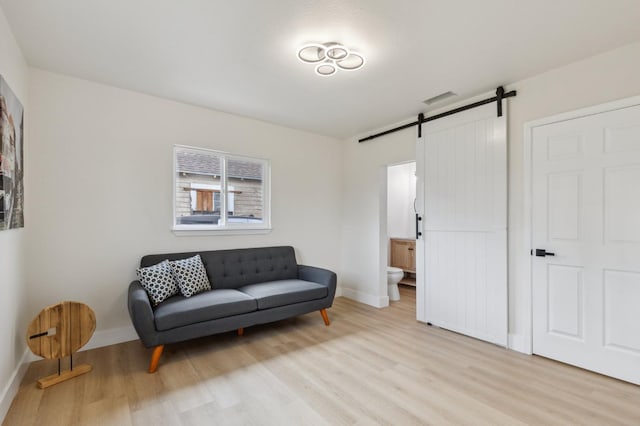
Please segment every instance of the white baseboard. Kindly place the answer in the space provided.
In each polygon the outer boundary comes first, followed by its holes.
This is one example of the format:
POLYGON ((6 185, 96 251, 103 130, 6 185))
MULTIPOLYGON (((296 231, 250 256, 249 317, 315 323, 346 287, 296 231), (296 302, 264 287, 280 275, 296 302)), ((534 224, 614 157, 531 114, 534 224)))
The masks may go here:
MULTIPOLYGON (((0 425, 8 411, 28 368, 30 363, 42 359, 34 355, 27 347, 16 369, 12 375, 7 385, 0 396, 0 425)), ((133 340, 139 339, 132 325, 120 328, 96 331, 88 343, 80 350, 83 351, 93 349, 133 340)))
MULTIPOLYGON (((137 340, 139 338, 132 326, 123 327, 114 329, 100 330, 96 331, 88 343, 79 350, 84 351, 112 345, 133 340, 137 340)), ((28 352, 24 361, 28 363, 42 359, 29 351, 28 352)))
POLYGON ((531 355, 532 353, 531 340, 531 336, 523 334, 514 334, 510 333, 508 336, 508 345, 509 349, 526 354, 531 355))
POLYGON ((343 293, 341 285, 340 287, 339 285, 336 289, 335 297, 339 297, 343 296, 343 293))
POLYGON ((14 372, 11 376, 6 386, 0 395, 0 424, 3 423, 5 417, 10 407, 29 366, 27 359, 31 353, 28 347, 23 354, 14 372))
POLYGON ((379 297, 366 293, 361 292, 356 290, 347 288, 342 288, 342 296, 365 304, 379 308, 387 307, 389 304, 389 300, 388 296, 379 297))
POLYGON ((89 342, 80 350, 88 350, 111 345, 139 339, 138 335, 132 325, 113 329, 102 330, 96 331, 89 342))

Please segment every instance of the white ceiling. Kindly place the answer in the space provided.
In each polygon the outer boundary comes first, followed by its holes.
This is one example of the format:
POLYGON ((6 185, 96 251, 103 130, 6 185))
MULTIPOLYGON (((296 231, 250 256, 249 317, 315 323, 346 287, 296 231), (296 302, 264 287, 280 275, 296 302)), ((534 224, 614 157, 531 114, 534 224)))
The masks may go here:
POLYGON ((91 80, 343 139, 411 117, 428 109, 421 101, 451 89, 460 95, 453 102, 640 39, 640 0, 266 0, 0 0, 3 10, 30 65, 91 80), (368 57, 364 69, 323 78, 315 75, 312 66, 297 61, 296 49, 306 42, 340 41, 368 57))

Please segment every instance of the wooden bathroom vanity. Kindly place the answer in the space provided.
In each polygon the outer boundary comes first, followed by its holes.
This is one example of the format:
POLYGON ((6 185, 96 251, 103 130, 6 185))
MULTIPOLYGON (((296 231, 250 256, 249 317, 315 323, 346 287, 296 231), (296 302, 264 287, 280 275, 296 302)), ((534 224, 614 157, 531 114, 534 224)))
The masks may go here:
POLYGON ((415 239, 390 238, 390 266, 400 268, 405 272, 405 277, 398 283, 401 284, 416 286, 416 281, 415 275, 416 269, 415 239))

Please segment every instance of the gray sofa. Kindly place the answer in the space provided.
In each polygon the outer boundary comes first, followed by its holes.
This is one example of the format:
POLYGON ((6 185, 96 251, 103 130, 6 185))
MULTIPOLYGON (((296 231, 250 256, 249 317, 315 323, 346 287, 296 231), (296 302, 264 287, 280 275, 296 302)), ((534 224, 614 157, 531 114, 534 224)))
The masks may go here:
POLYGON ((135 329, 143 344, 154 349, 149 368, 150 373, 155 372, 165 344, 175 343, 199 337, 236 330, 241 336, 245 327, 276 321, 319 310, 326 325, 330 323, 325 309, 331 307, 336 292, 336 274, 329 270, 297 264, 293 247, 288 246, 148 255, 141 258, 140 267, 147 267, 165 260, 178 260, 200 254, 213 289, 187 298, 181 295, 176 295, 153 307, 145 290, 137 280, 129 285, 128 300, 129 313, 135 329))

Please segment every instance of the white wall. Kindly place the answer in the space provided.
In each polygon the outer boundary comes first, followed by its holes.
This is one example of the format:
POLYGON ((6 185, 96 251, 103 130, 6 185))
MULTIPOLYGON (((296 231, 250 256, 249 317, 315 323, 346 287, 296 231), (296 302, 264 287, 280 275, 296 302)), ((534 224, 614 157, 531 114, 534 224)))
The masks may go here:
MULTIPOLYGON (((26 346, 25 340, 26 324, 30 319, 27 310, 27 282, 25 278, 25 229, 19 229, 0 231, 0 287, 1 291, 0 302, 0 422, 4 417, 14 395, 21 375, 17 374, 26 346)), ((14 39, 4 14, 0 8, 0 73, 22 103, 25 109, 25 127, 28 128, 30 119, 27 106, 28 90, 28 70, 27 65, 14 39)), ((30 136, 27 128, 25 131, 25 151, 30 152, 30 136)), ((31 190, 27 185, 25 192, 31 190)))
POLYGON ((354 140, 345 141, 343 149, 343 194, 341 264, 340 274, 343 285, 343 295, 379 307, 388 306, 386 279, 386 250, 381 248, 387 245, 386 195, 387 191, 387 165, 415 160, 415 136, 414 129, 409 129, 361 144, 354 140))
POLYGON ((414 202, 416 195, 416 176, 415 178, 416 165, 415 161, 408 163, 390 166, 387 172, 387 234, 389 238, 415 238, 415 217, 414 202))
MULTIPOLYGON (((508 90, 517 89, 518 96, 508 100, 509 119, 509 281, 510 337, 515 348, 523 348, 529 337, 530 306, 523 302, 524 294, 529 291, 522 273, 522 262, 528 259, 523 243, 524 216, 523 195, 523 135, 525 122, 563 112, 640 94, 640 46, 639 42, 509 85, 508 90)), ((375 243, 380 239, 381 231, 377 198, 386 185, 379 180, 379 169, 382 165, 415 159, 416 128, 412 128, 361 144, 354 139, 345 141, 344 153, 343 238, 342 263, 343 294, 364 301, 379 301, 387 291, 381 284, 383 270, 377 267, 380 257, 380 245, 375 243)))
POLYGON ((341 166, 341 141, 157 98, 32 68, 30 76, 31 122, 31 151, 28 159, 29 181, 29 203, 26 221, 30 224, 28 280, 31 284, 30 307, 35 312, 44 306, 63 300, 84 301, 96 311, 97 335, 131 329, 126 303, 126 292, 141 256, 152 253, 292 244, 300 262, 337 270, 339 266, 341 166), (172 219, 172 145, 178 143, 270 159, 272 170, 272 233, 265 235, 231 236, 175 236, 170 230, 172 219))

